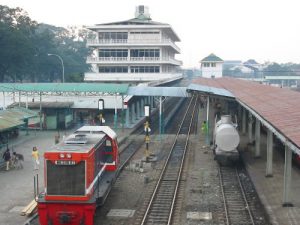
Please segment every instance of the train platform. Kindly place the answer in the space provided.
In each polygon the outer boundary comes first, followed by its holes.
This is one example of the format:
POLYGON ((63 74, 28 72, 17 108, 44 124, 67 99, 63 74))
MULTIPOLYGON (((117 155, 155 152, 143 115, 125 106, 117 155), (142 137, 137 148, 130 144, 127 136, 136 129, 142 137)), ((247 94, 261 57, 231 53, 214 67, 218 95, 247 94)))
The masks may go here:
MULTIPOLYGON (((0 191, 1 195, 0 208, 0 225, 23 225, 28 219, 28 217, 20 215, 21 211, 34 199, 34 177, 37 173, 39 176, 39 187, 42 191, 44 182, 43 179, 43 162, 40 166, 39 170, 34 170, 34 167, 31 154, 33 146, 37 146, 40 156, 40 161, 42 162, 43 156, 44 151, 55 144, 55 137, 58 133, 57 131, 42 131, 30 130, 28 135, 26 135, 26 131, 20 131, 19 137, 10 141, 8 145, 11 151, 16 151, 24 156, 23 169, 11 169, 6 172, 4 167, 0 168, 0 191)), ((119 143, 125 140, 135 128, 129 129, 122 129, 120 128, 116 130, 119 143)), ((74 128, 59 133, 60 139, 72 133, 76 129, 74 128)))
POLYGON ((261 157, 257 158, 254 157, 254 146, 247 144, 247 137, 241 135, 241 141, 240 148, 244 150, 243 158, 248 172, 252 180, 269 217, 269 219, 272 225, 298 225, 300 220, 300 197, 299 193, 300 187, 300 167, 293 165, 292 172, 292 179, 290 194, 292 201, 293 207, 282 207, 283 200, 284 168, 284 149, 278 149, 274 148, 273 155, 273 177, 266 177, 266 151, 267 147, 266 140, 266 135, 262 134, 261 139, 261 157))

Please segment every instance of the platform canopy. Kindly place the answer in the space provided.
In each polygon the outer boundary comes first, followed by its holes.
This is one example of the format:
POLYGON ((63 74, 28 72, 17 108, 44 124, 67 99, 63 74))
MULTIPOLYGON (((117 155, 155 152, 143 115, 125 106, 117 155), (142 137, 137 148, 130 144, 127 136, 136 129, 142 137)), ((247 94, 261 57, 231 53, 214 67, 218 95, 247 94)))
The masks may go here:
MULTIPOLYGON (((266 127, 270 130, 284 143, 293 151, 300 155, 300 130, 299 126, 300 116, 300 93, 292 90, 265 85, 255 82, 226 77, 213 79, 205 78, 199 78, 194 80, 193 83, 197 87, 203 92, 205 88, 199 88, 203 86, 208 90, 215 89, 219 89, 221 90, 220 94, 229 92, 234 96, 236 101, 253 115, 266 127)), ((207 91, 208 94, 212 92, 207 91)))
POLYGON ((213 87, 197 84, 190 84, 187 88, 188 91, 196 91, 201 93, 206 94, 214 95, 227 97, 234 98, 234 95, 229 91, 223 88, 219 88, 213 87))
POLYGON ((40 93, 53 95, 57 94, 58 95, 65 93, 77 95, 85 94, 86 95, 94 95, 105 94, 122 95, 126 94, 128 90, 129 84, 103 83, 2 83, 0 86, 0 92, 10 92, 33 93, 40 93))
POLYGON ((187 94, 187 88, 185 87, 151 87, 140 86, 136 87, 129 87, 127 95, 142 96, 155 96, 174 97, 188 97, 190 96, 188 92, 187 94))

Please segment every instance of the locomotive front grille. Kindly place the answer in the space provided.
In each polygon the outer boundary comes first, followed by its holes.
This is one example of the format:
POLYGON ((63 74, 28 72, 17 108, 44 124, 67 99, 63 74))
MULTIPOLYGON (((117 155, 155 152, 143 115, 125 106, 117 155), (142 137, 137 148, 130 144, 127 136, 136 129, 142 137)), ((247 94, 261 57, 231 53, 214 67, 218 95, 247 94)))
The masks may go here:
POLYGON ((74 165, 58 165, 51 161, 47 159, 47 195, 62 196, 85 196, 85 163, 86 162, 82 161, 74 165))

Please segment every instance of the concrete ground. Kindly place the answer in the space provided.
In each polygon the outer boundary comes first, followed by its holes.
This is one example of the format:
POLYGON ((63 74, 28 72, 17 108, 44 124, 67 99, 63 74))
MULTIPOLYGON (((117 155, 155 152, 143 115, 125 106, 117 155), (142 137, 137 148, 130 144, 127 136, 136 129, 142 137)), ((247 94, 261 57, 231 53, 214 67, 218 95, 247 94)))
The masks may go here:
POLYGON ((246 136, 242 136, 242 143, 243 149, 247 149, 244 153, 244 158, 247 169, 259 195, 261 200, 265 207, 270 219, 270 222, 274 225, 296 225, 300 224, 300 167, 296 166, 293 166, 292 171, 292 177, 291 188, 290 192, 291 202, 295 207, 282 207, 283 199, 284 156, 284 150, 274 149, 273 154, 273 177, 265 178, 266 170, 266 135, 262 134, 261 139, 261 158, 254 158, 254 146, 245 147, 248 140, 246 136))

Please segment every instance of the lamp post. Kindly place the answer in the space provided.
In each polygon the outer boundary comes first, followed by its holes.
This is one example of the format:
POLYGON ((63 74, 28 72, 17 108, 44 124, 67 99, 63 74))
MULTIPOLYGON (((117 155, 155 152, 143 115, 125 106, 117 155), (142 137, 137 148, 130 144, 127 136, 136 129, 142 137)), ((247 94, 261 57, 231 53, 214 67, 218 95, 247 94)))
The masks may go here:
POLYGON ((64 65, 63 60, 60 56, 56 54, 52 54, 48 53, 48 56, 54 56, 58 57, 61 62, 62 68, 62 83, 64 83, 64 65))

